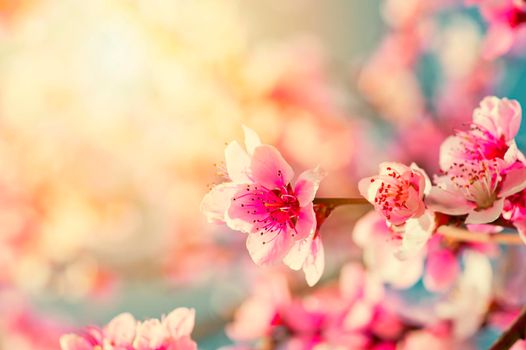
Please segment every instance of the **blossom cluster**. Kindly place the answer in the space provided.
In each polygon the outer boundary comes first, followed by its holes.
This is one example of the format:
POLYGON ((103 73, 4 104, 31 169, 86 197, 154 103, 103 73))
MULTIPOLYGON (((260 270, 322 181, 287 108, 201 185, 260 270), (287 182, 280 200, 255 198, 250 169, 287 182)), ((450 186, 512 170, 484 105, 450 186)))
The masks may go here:
POLYGON ((88 327, 82 332, 63 335, 60 339, 61 350, 90 350, 94 349, 107 350, 196 350, 197 346, 190 336, 194 326, 195 311, 187 308, 177 308, 161 320, 155 319, 150 319, 140 322, 128 313, 121 314, 112 319, 104 328, 94 327, 88 327))

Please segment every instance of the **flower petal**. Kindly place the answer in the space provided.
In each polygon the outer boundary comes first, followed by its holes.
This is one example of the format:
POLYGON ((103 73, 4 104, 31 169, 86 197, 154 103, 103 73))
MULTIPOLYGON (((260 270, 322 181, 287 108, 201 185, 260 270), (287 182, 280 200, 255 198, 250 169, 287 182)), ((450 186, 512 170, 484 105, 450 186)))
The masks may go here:
POLYGON ((401 175, 406 172, 412 170, 407 166, 401 163, 395 162, 381 162, 379 166, 379 174, 384 175, 385 175, 394 171, 400 174, 401 175))
POLYGON ((254 182, 262 185, 269 189, 271 189, 284 186, 290 183, 294 174, 293 170, 289 164, 287 163, 278 150, 269 145, 262 145, 255 148, 252 158, 250 166, 252 178, 254 182))
POLYGON ((250 157, 237 141, 231 141, 225 149, 225 161, 228 175, 231 181, 235 183, 250 183, 251 181, 248 175, 248 172, 250 164, 250 157))
POLYGON ((457 258, 450 250, 444 249, 439 249, 441 250, 429 254, 426 263, 426 272, 424 275, 424 284, 429 291, 436 292, 444 292, 450 289, 457 279, 460 273, 460 267, 457 258))
POLYGON ((310 287, 314 286, 319 280, 323 272, 325 264, 324 251, 323 246, 321 240, 319 236, 312 241, 311 250, 311 254, 307 258, 303 266, 303 269, 307 283, 310 287))
POLYGON ((463 151, 465 148, 462 144, 463 142, 461 138, 457 136, 448 136, 442 143, 440 147, 439 165, 441 170, 446 171, 456 162, 463 161, 465 156, 463 155, 463 151))
POLYGON ((229 228, 246 233, 252 233, 256 228, 256 222, 267 216, 268 214, 262 206, 254 206, 251 200, 254 197, 249 194, 257 193, 258 189, 258 185, 239 185, 235 187, 237 189, 229 203, 229 206, 226 212, 225 221, 229 228))
POLYGON ((283 259, 284 264, 291 268, 293 270, 297 271, 301 269, 310 251, 313 237, 314 237, 314 231, 309 237, 296 241, 287 254, 283 259))
POLYGON ((322 179, 326 176, 326 172, 318 167, 314 169, 308 170, 299 175, 295 187, 294 192, 301 206, 305 206, 307 203, 312 202, 315 197, 317 191, 320 183, 322 179))
POLYGON ((486 35, 483 45, 482 52, 482 56, 486 59, 491 60, 496 58, 508 52, 513 44, 515 36, 513 29, 506 25, 492 25, 489 29, 486 35))
POLYGON ((495 221, 501 214, 503 209, 504 203, 504 199, 499 199, 494 202, 492 206, 484 209, 476 210, 471 211, 467 217, 465 221, 466 224, 480 224, 489 223, 495 221))
POLYGON ((381 180, 376 178, 377 177, 368 177, 360 180, 358 184, 358 188, 361 195, 365 198, 371 203, 374 203, 377 192, 380 187, 382 183, 382 181, 381 180))
POLYGON ((395 255, 401 259, 413 258, 424 247, 434 231, 436 225, 434 213, 428 210, 422 215, 421 217, 408 219, 404 227, 404 233, 403 233, 401 245, 395 255))
POLYGON ((163 320, 163 324, 164 324, 169 334, 174 338, 179 338, 185 336, 189 336, 194 328, 195 316, 195 310, 181 307, 174 310, 163 320))
POLYGON ((227 210, 234 195, 239 190, 233 183, 229 182, 228 183, 224 183, 214 186, 204 197, 200 206, 200 211, 205 214, 205 215, 209 223, 221 223, 225 222, 225 215, 227 210))
POLYGON ((92 345, 85 339, 78 335, 74 334, 67 334, 60 337, 60 346, 61 350, 91 350, 93 349, 93 345, 92 345))
POLYGON ((294 242, 291 238, 290 235, 285 232, 274 232, 260 231, 248 235, 246 242, 246 246, 253 261, 258 265, 266 265, 278 262, 288 253, 294 242))
POLYGON ((302 208, 300 210, 297 221, 295 227, 294 233, 295 239, 299 239, 308 237, 310 235, 315 231, 317 222, 316 221, 315 213, 313 208, 313 204, 309 202, 309 204, 302 208))
POLYGON ((511 195, 516 193, 526 188, 526 168, 523 167, 518 169, 513 169, 506 173, 504 180, 502 181, 502 185, 501 189, 499 193, 499 197, 504 198, 511 195))
POLYGON ((243 125, 243 129, 245 138, 245 144, 247 151, 249 155, 253 154, 254 151, 256 147, 260 146, 262 144, 260 139, 257 133, 253 130, 243 125))
POLYGON ((129 313, 122 313, 111 320, 109 324, 105 327, 104 332, 107 339, 117 346, 127 346, 131 345, 134 339, 135 335, 136 325, 137 323, 134 317, 129 313))
POLYGON ((426 172, 415 163, 412 163, 410 166, 411 170, 415 172, 420 175, 421 175, 422 179, 420 186, 420 192, 426 195, 429 194, 430 190, 431 190, 432 186, 431 182, 426 172))
POLYGON ((429 194, 426 198, 426 203, 428 207, 434 211, 450 215, 463 215, 469 212, 474 209, 475 205, 465 200, 462 194, 453 191, 445 190, 437 186, 433 186, 429 194))

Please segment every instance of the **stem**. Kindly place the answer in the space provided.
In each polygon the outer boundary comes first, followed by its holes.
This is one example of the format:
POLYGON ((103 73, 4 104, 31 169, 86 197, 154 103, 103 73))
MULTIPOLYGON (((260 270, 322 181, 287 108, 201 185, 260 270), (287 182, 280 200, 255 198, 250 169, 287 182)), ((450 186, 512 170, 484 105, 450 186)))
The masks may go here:
POLYGON ((521 245, 525 243, 522 240, 518 235, 514 234, 494 234, 478 232, 474 232, 459 228, 451 226, 440 226, 436 232, 444 236, 455 240, 472 242, 485 243, 496 243, 506 245, 521 245))
POLYGON ((504 332, 499 338, 491 347, 489 350, 506 350, 511 348, 518 340, 526 338, 526 307, 519 316, 514 322, 509 329, 504 332))
POLYGON ((365 198, 359 197, 357 198, 316 198, 313 200, 313 204, 322 204, 333 207, 333 208, 338 206, 347 205, 359 205, 370 204, 365 198))

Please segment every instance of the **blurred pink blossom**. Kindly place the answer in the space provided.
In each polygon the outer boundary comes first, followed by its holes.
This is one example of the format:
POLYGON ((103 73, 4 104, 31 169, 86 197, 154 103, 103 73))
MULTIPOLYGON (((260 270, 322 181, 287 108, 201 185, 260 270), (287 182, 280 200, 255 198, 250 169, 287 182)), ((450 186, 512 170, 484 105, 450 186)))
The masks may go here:
POLYGON ((481 14, 489 22, 489 28, 486 37, 483 50, 484 56, 488 59, 493 59, 499 56, 506 54, 518 40, 524 38, 526 34, 526 30, 524 25, 526 22, 526 6, 522 0, 467 0, 467 4, 477 4, 480 8, 481 14))
POLYGON ((61 350, 90 350, 94 348, 104 350, 110 350, 114 349, 125 350, 156 350, 160 349, 173 350, 196 350, 197 346, 190 336, 194 326, 195 311, 193 309, 181 308, 177 308, 168 315, 160 320, 156 319, 150 319, 139 323, 130 313, 124 313, 117 316, 102 329, 95 327, 89 327, 80 333, 74 333, 63 335, 60 340, 61 350))

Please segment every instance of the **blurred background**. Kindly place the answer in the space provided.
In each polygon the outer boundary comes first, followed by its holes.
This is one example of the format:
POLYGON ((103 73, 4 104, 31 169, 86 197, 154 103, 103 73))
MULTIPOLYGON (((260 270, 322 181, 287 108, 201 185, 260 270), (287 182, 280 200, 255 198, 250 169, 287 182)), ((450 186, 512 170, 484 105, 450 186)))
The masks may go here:
MULTIPOLYGON (((356 178, 372 173, 380 160, 415 161, 433 173, 437 169, 438 145, 451 130, 466 123, 483 95, 492 94, 526 100, 524 65, 518 52, 493 64, 480 59, 480 47, 485 28, 476 10, 468 9, 454 1, 432 2, 415 0, 362 1, 358 0, 267 0, 113 0, 0 0, 0 349, 56 349, 58 336, 64 328, 105 323, 121 311, 130 311, 138 318, 157 317, 180 305, 197 308, 197 326, 193 334, 202 349, 213 349, 229 343, 222 330, 233 310, 246 295, 251 280, 264 269, 254 267, 244 248, 244 235, 208 224, 199 210, 200 201, 213 183, 219 183, 225 143, 242 137, 243 123, 257 131, 265 143, 275 144, 298 171, 320 164, 329 172, 319 195, 340 197, 356 195, 356 178), (44 326, 49 337, 36 336, 44 326)), ((359 256, 350 238, 351 226, 361 212, 338 210, 323 228, 329 256, 325 280, 335 276, 341 263, 359 256)), ((291 272, 291 278, 304 284, 302 274, 291 272)), ((517 138, 521 148, 526 142, 524 132, 517 138)))

